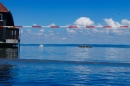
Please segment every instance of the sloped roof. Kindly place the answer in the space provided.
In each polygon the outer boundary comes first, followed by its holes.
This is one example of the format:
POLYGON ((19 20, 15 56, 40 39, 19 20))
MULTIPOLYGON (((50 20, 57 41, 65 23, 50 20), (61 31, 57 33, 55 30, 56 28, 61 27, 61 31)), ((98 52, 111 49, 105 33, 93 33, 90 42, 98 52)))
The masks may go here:
POLYGON ((0 12, 9 12, 9 11, 1 2, 0 5, 0 12))

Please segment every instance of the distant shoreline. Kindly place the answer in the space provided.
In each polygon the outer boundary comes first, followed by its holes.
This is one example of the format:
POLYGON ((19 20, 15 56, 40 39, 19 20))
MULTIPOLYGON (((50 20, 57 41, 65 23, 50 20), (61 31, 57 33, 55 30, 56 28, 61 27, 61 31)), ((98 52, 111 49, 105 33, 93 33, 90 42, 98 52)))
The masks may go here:
MULTIPOLYGON (((130 48, 130 45, 123 44, 41 44, 44 45, 44 47, 56 47, 63 46, 67 46, 72 47, 70 46, 74 47, 77 47, 81 45, 88 45, 94 47, 107 47, 120 48, 130 48)), ((20 44, 20 46, 37 46, 42 45, 40 44, 20 44)))

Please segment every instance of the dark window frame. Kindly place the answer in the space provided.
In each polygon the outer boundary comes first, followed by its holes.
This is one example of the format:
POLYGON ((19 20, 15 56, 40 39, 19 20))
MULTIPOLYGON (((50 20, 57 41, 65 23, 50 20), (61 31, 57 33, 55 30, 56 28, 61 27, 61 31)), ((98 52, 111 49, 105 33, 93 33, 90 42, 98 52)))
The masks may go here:
POLYGON ((0 14, 0 21, 3 21, 3 16, 4 15, 0 14))

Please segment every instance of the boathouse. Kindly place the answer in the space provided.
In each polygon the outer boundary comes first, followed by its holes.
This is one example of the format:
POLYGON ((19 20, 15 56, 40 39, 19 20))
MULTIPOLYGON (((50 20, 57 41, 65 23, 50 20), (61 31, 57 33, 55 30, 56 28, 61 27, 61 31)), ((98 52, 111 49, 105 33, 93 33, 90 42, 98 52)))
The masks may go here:
POLYGON ((19 42, 19 28, 15 28, 3 27, 4 26, 14 26, 14 22, 13 17, 10 11, 1 3, 0 4, 0 46, 4 46, 11 45, 12 46, 13 45, 17 45, 19 42))

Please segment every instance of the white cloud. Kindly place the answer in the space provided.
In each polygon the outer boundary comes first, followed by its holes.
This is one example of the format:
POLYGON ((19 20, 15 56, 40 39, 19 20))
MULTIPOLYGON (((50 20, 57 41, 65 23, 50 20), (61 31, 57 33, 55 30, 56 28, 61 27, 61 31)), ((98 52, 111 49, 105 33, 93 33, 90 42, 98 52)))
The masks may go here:
POLYGON ((92 32, 95 33, 100 32, 100 30, 99 30, 95 28, 96 29, 92 29, 92 32))
POLYGON ((43 35, 46 37, 48 37, 48 35, 46 34, 43 35))
POLYGON ((22 34, 23 32, 23 30, 21 30, 20 29, 19 34, 22 34))
POLYGON ((81 17, 77 19, 74 23, 76 25, 81 26, 85 26, 94 25, 94 23, 90 18, 86 17, 81 17))
POLYGON ((102 26, 104 26, 99 23, 96 25, 100 27, 102 26))
POLYGON ((55 34, 54 33, 50 33, 49 36, 54 36, 55 34))
MULTIPOLYGON (((62 32, 65 30, 61 31, 57 31, 56 29, 56 31, 53 29, 48 28, 46 32, 46 29, 34 29, 36 30, 27 28, 26 29, 22 29, 20 32, 22 33, 22 41, 23 39, 25 44, 26 42, 24 38, 26 38, 28 42, 34 41, 35 39, 35 42, 52 43, 52 42, 57 43, 86 43, 85 39, 86 40, 87 38, 87 43, 114 43, 114 41, 119 41, 119 43, 123 43, 124 41, 128 41, 127 38, 129 37, 130 33, 129 29, 119 29, 121 28, 113 29, 109 29, 97 28, 91 29, 87 28, 77 29, 79 28, 74 29, 70 28, 71 29, 67 28, 65 29, 66 31, 67 32, 62 34, 62 32), (117 38, 120 39, 120 37, 123 38, 123 37, 127 40, 117 40, 117 38)), ((89 25, 101 26, 102 27, 104 26, 101 22, 97 23, 93 23, 95 22, 90 19, 91 18, 85 17, 81 17, 77 19, 74 23, 75 25, 83 27, 89 25)), ((111 18, 105 18, 104 20, 106 23, 106 25, 115 26, 126 25, 130 25, 130 20, 124 19, 123 18, 120 22, 116 21, 115 21, 111 18)), ((51 26, 55 26, 54 22, 53 24, 52 22, 51 26)), ((38 24, 33 24, 33 26, 35 26, 38 24)), ((70 24, 70 26, 72 25, 74 24, 70 24)), ((67 26, 69 26, 68 24, 67 26)))
POLYGON ((57 32, 55 33, 58 35, 61 33, 57 32))
MULTIPOLYGON (((124 19, 121 21, 121 25, 119 22, 115 22, 112 18, 109 19, 105 18, 104 20, 107 24, 108 25, 114 27, 120 27, 122 25, 130 25, 130 21, 126 19, 124 19)), ((122 30, 118 28, 115 29, 107 30, 106 29, 106 34, 107 34, 111 33, 109 34, 113 33, 117 35, 128 35, 130 33, 124 30, 122 30)))
POLYGON ((40 29, 39 32, 43 33, 44 31, 44 29, 40 29))
POLYGON ((33 26, 37 26, 38 25, 34 23, 33 26))
POLYGON ((76 31, 72 29, 67 28, 67 30, 66 28, 67 33, 76 33, 76 31))
POLYGON ((36 36, 40 36, 43 35, 44 29, 40 29, 39 32, 35 33, 32 34, 35 34, 36 36))
POLYGON ((53 31, 49 30, 49 33, 53 33, 53 31))
POLYGON ((29 29, 25 30, 29 33, 31 33, 31 30, 29 29))
POLYGON ((126 19, 124 19, 121 21, 122 25, 130 25, 130 21, 126 19))
POLYGON ((108 19, 109 18, 105 18, 104 21, 105 21, 107 25, 114 27, 117 27, 121 25, 119 22, 115 22, 112 18, 108 19))
POLYGON ((57 26, 53 23, 48 26, 57 26))
POLYGON ((61 40, 66 40, 68 38, 61 38, 61 40))

